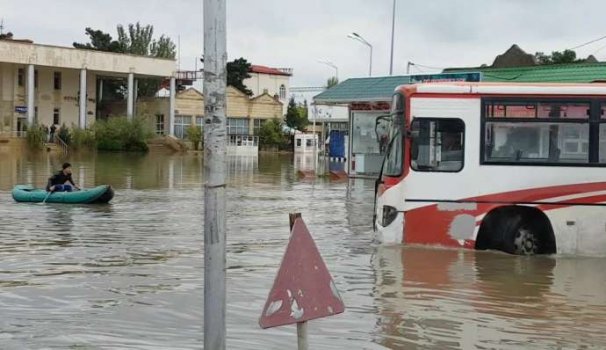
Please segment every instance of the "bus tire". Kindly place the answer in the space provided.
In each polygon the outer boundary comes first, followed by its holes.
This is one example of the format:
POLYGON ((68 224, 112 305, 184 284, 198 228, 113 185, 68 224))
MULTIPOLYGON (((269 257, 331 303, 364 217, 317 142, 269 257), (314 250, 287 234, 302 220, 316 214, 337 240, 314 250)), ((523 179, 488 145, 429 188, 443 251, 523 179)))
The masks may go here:
POLYGON ((499 250, 510 254, 521 255, 555 254, 557 250, 553 229, 549 220, 545 214, 539 209, 525 206, 503 206, 491 210, 486 216, 482 222, 476 241, 475 248, 479 250, 499 250))
POLYGON ((514 255, 533 255, 538 254, 539 250, 539 240, 538 236, 528 225, 524 225, 524 221, 521 221, 515 228, 507 237, 512 237, 513 248, 512 250, 514 255))

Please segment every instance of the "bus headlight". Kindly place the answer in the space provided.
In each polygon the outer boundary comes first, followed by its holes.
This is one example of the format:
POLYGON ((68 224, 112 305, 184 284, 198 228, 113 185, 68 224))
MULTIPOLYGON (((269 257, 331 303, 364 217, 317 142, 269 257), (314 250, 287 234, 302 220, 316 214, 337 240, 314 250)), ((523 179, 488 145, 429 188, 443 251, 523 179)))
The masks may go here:
POLYGON ((396 219, 398 212, 396 208, 389 206, 383 206, 382 224, 380 224, 384 227, 385 227, 389 225, 396 219))

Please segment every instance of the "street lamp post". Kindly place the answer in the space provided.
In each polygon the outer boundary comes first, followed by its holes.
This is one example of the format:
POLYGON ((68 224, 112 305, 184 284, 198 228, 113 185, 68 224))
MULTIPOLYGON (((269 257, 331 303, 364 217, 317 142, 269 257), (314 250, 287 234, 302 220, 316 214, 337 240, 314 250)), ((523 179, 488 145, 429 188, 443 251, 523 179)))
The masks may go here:
POLYGON ((395 25, 395 20, 396 4, 396 0, 393 0, 392 21, 391 45, 390 64, 390 68, 389 72, 390 76, 393 75, 393 65, 394 49, 394 45, 395 25))
POLYGON ((335 68, 335 76, 337 79, 338 81, 339 76, 338 71, 338 67, 333 63, 329 61, 318 60, 318 63, 324 64, 333 68, 334 70, 335 68))
POLYGON ((373 46, 361 36, 355 32, 348 35, 348 37, 352 39, 362 43, 368 46, 370 50, 370 54, 369 71, 369 77, 373 76, 372 75, 372 62, 373 50, 373 46))

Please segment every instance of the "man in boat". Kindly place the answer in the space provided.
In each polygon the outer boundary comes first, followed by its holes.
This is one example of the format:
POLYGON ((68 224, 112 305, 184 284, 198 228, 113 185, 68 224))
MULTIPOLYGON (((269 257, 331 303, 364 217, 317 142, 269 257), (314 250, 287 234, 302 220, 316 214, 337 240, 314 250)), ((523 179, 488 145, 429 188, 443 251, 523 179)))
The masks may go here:
POLYGON ((58 172, 48 179, 48 183, 45 189, 50 192, 70 192, 74 190, 72 189, 80 190, 80 188, 76 186, 72 178, 72 169, 71 164, 66 162, 62 166, 62 170, 58 172))

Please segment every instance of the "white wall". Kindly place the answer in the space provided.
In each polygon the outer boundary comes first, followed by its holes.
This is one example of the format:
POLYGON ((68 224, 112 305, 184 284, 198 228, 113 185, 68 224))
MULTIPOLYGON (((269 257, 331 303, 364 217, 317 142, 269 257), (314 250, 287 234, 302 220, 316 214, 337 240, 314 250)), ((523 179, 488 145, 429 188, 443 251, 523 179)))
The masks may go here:
POLYGON ((3 39, 0 43, 0 62, 19 64, 33 64, 37 66, 45 66, 61 68, 78 69, 85 67, 91 70, 110 73, 126 74, 131 72, 141 75, 168 77, 173 75, 176 70, 176 60, 161 59, 139 56, 70 48, 17 42, 3 39))
POLYGON ((263 94, 265 90, 273 97, 275 95, 280 95, 280 86, 284 85, 286 89, 286 93, 284 94, 284 98, 280 98, 280 100, 283 104, 283 113, 285 114, 287 109, 289 96, 290 96, 290 76, 282 75, 275 75, 254 73, 250 73, 251 77, 242 82, 253 92, 253 96, 257 96, 263 94))
MULTIPOLYGON (((50 126, 53 120, 54 109, 59 107, 60 115, 60 124, 65 123, 66 126, 78 125, 79 118, 78 95, 80 80, 80 70, 44 67, 35 67, 38 72, 38 86, 35 90, 34 102, 38 109, 38 123, 50 126), (61 72, 61 90, 54 90, 54 72, 61 72)), ((25 69, 24 79, 26 80, 26 66, 10 64, 0 64, 0 100, 5 108, 0 108, 0 120, 10 116, 13 120, 12 125, 14 131, 18 117, 25 118, 26 114, 19 114, 14 111, 14 106, 25 106, 25 88, 18 86, 18 68, 25 69)), ((91 125, 96 120, 96 72, 87 71, 87 91, 88 95, 87 108, 87 125, 91 125)))

